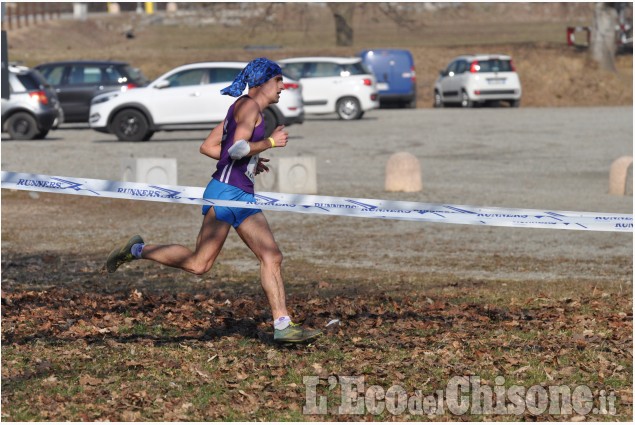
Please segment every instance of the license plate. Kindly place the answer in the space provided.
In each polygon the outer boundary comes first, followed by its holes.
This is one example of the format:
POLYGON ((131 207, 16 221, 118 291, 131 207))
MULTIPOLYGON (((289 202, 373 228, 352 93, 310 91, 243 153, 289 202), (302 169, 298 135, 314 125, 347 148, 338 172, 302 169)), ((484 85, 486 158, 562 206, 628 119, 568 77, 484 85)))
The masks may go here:
POLYGON ((505 84, 506 80, 505 78, 491 78, 486 80, 489 82, 487 83, 492 84, 505 84))
POLYGON ((384 91, 389 90, 389 85, 390 84, 381 82, 382 83, 377 83, 377 89, 381 91, 384 91))

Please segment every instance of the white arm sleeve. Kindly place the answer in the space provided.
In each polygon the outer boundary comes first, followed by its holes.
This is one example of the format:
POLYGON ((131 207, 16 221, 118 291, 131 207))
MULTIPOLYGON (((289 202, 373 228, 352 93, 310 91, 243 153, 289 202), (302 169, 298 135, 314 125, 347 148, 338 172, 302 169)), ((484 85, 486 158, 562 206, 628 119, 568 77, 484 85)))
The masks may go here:
POLYGON ((242 158, 248 155, 250 151, 250 147, 248 142, 242 139, 233 144, 229 149, 228 152, 233 160, 237 160, 242 158))

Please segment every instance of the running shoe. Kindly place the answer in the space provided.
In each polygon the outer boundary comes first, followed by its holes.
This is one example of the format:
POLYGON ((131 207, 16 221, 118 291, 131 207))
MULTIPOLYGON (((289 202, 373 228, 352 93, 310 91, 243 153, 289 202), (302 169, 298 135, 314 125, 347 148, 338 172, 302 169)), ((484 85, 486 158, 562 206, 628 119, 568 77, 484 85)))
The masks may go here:
POLYGON ((106 262, 106 268, 109 273, 115 272, 122 264, 130 262, 136 259, 131 253, 131 249, 134 244, 140 243, 144 243, 140 235, 135 235, 127 241, 124 245, 119 248, 116 248, 110 253, 106 262))
POLYGON ((309 330, 302 328, 299 324, 291 323, 288 327, 282 330, 274 329, 274 341, 280 343, 306 343, 311 341, 317 338, 322 334, 322 330, 309 330))

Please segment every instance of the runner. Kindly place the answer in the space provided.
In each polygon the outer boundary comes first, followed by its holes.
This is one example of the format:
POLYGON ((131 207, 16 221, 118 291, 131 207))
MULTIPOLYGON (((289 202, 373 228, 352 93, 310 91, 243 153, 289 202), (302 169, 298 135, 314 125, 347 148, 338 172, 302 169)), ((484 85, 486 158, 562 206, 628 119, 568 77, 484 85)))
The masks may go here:
MULTIPOLYGON (((193 251, 181 245, 161 245, 145 244, 141 236, 136 235, 110 253, 106 263, 107 272, 115 272, 120 265, 138 259, 145 259, 200 275, 209 271, 222 248, 231 227, 235 228, 237 233, 259 260, 262 286, 272 310, 275 342, 309 342, 323 333, 319 330, 307 330, 291 321, 286 305, 284 284, 281 273, 282 255, 262 211, 258 209, 203 206, 204 219, 193 251)), ((204 198, 240 201, 254 201, 254 176, 268 170, 265 158, 259 158, 260 153, 269 149, 286 147, 288 135, 283 126, 277 127, 269 138, 264 138, 265 126, 263 111, 268 105, 277 103, 284 87, 281 69, 276 63, 266 58, 257 58, 249 63, 238 75, 231 85, 221 90, 221 94, 239 97, 229 109, 223 124, 214 128, 201 146, 200 152, 218 161, 214 174, 204 193, 204 198), (248 84, 248 95, 241 96, 248 84)))

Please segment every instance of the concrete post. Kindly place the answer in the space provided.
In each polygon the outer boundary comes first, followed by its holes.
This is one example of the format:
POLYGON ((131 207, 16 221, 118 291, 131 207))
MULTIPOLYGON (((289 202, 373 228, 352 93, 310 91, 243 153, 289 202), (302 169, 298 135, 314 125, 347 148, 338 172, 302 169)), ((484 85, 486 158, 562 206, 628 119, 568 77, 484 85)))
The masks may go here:
MULTIPOLYGON (((609 181, 609 194, 613 195, 624 196, 627 192, 627 181, 630 169, 630 178, 632 179, 632 172, 633 156, 622 156, 614 161, 610 166, 609 181)), ((628 186, 632 195, 632 182, 628 186)))
POLYGON ((405 152, 400 152, 392 155, 388 160, 386 165, 385 180, 385 190, 389 192, 418 192, 422 190, 422 180, 419 160, 412 154, 405 152))
POLYGON ((121 160, 122 181, 131 182, 171 185, 177 185, 177 160, 174 158, 126 158, 121 160))
POLYGON ((270 169, 269 173, 265 173, 257 176, 255 188, 257 192, 276 192, 302 194, 317 194, 316 162, 315 157, 303 156, 301 157, 291 157, 271 158, 271 162, 267 164, 270 169))

